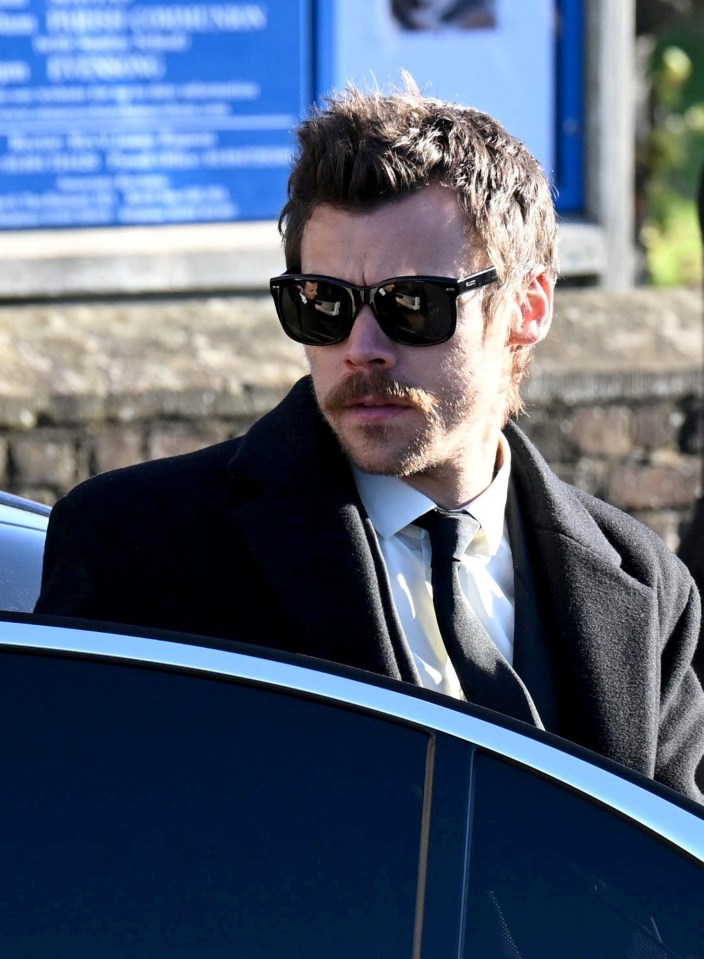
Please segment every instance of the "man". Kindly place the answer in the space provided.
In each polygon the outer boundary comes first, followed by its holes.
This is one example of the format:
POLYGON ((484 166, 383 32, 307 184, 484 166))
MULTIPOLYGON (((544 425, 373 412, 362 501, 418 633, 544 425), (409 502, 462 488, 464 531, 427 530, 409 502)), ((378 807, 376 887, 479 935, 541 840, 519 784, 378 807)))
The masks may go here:
POLYGON ((693 775, 704 748, 704 697, 690 666, 699 624, 698 598, 689 575, 656 536, 622 513, 560 482, 508 416, 521 410, 519 388, 533 348, 549 331, 556 273, 555 219, 549 184, 535 159, 493 119, 475 110, 424 98, 409 83, 407 91, 388 96, 348 90, 300 126, 300 147, 281 220, 288 274, 271 281, 278 314, 286 333, 305 344, 311 374, 242 438, 190 454, 99 476, 80 486, 55 506, 47 543, 40 611, 196 632, 310 654, 490 705, 603 753, 699 799, 693 775), (438 529, 449 524, 466 542, 442 555, 438 529), (315 299, 300 296, 305 284, 315 284, 315 299))

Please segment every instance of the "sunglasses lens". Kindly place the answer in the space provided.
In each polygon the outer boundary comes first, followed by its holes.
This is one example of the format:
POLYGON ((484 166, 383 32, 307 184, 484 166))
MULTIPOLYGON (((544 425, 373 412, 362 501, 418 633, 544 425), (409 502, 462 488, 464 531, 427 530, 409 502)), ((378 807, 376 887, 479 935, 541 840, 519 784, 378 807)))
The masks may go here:
MULTIPOLYGON (((388 337, 401 344, 417 346, 433 345, 445 342, 453 335, 455 327, 455 293, 443 280, 408 278, 390 281, 374 291, 372 307, 380 325, 388 337)), ((301 343, 312 346, 332 345, 343 341, 350 335, 357 310, 349 287, 321 277, 290 276, 271 281, 279 318, 288 336, 301 343)))
POLYGON ((374 298, 374 308, 380 323, 388 336, 398 342, 409 345, 434 345, 448 340, 454 331, 454 300, 442 284, 419 280, 415 281, 410 279, 388 284, 379 288, 374 298))
POLYGON ((299 342, 309 345, 330 345, 341 341, 349 335, 352 323, 350 297, 345 288, 336 284, 320 280, 302 279, 290 279, 279 283, 277 304, 279 317, 287 334, 299 342))

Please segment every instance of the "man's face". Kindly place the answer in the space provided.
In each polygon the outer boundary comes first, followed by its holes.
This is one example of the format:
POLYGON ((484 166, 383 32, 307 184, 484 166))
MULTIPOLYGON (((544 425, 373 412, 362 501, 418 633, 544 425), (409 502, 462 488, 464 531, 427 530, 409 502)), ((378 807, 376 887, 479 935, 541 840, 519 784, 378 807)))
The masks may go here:
MULTIPOLYGON (((511 351, 507 339, 516 303, 502 304, 485 333, 480 291, 464 293, 457 299, 457 330, 450 341, 434 346, 415 347, 398 344, 383 333, 369 306, 362 307, 349 337, 340 344, 306 348, 318 404, 349 458, 367 472, 403 477, 439 502, 460 499, 465 502, 486 487, 491 480, 504 413, 511 368, 511 351)), ((490 265, 480 250, 474 249, 465 236, 463 216, 455 194, 437 185, 364 213, 350 213, 324 204, 316 208, 304 230, 301 253, 302 273, 327 275, 360 285, 375 285, 397 276, 427 275, 458 279, 490 265)))

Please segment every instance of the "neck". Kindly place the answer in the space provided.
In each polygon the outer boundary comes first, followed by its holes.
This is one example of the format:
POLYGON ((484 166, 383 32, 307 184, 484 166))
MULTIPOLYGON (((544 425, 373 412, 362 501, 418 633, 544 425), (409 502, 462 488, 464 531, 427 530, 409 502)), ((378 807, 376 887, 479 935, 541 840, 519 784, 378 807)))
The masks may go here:
POLYGON ((503 461, 502 447, 500 443, 491 450, 476 456, 465 456, 460 462, 446 463, 403 478, 408 484, 434 501, 438 506, 449 510, 461 508, 469 503, 490 486, 503 461))

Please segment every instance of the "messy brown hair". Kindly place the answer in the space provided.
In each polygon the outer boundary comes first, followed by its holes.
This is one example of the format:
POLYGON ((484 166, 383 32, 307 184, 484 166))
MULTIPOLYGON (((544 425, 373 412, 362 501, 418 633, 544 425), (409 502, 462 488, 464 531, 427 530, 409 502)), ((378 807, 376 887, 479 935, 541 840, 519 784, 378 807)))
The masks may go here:
MULTIPOLYGON (((404 87, 391 93, 363 92, 352 85, 329 98, 297 128, 298 150, 288 184, 288 199, 279 220, 288 271, 300 271, 303 231, 315 208, 323 203, 348 211, 366 211, 436 184, 455 191, 466 220, 466 234, 498 271, 499 283, 484 290, 484 319, 488 325, 502 296, 520 295, 536 274, 545 271, 553 282, 557 275, 556 220, 551 189, 543 169, 521 141, 510 135, 494 118, 471 107, 423 96, 409 75, 404 75, 404 87)), ((509 402, 509 414, 522 408, 517 388, 529 365, 531 348, 519 348, 514 355, 514 385, 509 402)))

